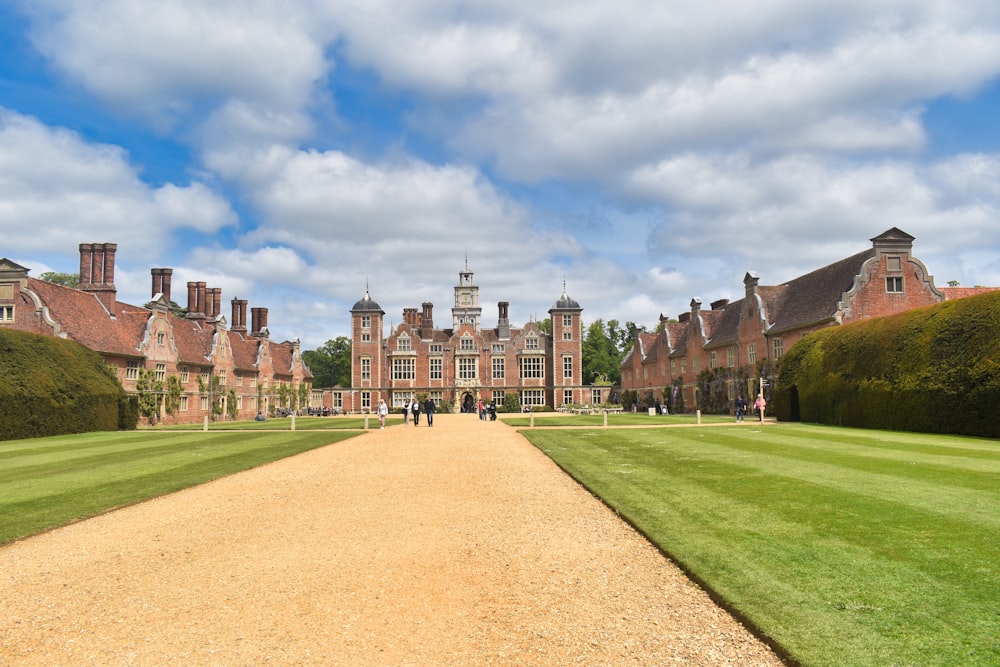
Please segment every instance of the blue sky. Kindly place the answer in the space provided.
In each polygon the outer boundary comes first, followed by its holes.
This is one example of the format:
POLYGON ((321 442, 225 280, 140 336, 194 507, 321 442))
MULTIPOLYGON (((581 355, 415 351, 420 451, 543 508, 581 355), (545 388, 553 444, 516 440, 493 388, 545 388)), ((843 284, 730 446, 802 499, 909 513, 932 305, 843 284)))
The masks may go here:
POLYGON ((497 301, 509 301, 514 325, 543 318, 564 289, 582 304, 585 322, 612 318, 649 325, 688 310, 691 299, 741 298, 744 273, 756 270, 763 284, 776 284, 870 247, 869 239, 894 226, 916 237, 914 250, 940 284, 1000 285, 1000 7, 993 1, 886 0, 793 2, 768 0, 704 3, 576 0, 572 3, 320 0, 292 3, 273 1, 0 1, 0 253, 32 270, 76 272, 80 242, 116 242, 118 299, 141 304, 150 298, 150 267, 174 268, 174 299, 186 306, 186 281, 198 280, 223 289, 224 314, 232 297, 268 308, 273 339, 300 339, 307 350, 349 331, 349 308, 368 288, 395 324, 404 309, 432 301, 438 324, 449 323, 453 288, 466 257, 479 285, 485 325, 495 325, 497 301))

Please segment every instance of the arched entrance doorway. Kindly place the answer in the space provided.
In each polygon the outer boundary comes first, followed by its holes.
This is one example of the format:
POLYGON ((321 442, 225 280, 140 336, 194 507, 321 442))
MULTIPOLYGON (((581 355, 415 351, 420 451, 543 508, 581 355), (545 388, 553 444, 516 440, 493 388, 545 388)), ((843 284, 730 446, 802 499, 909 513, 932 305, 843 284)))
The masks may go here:
POLYGON ((466 392, 463 396, 461 406, 461 413, 472 413, 476 412, 475 400, 471 393, 466 392))

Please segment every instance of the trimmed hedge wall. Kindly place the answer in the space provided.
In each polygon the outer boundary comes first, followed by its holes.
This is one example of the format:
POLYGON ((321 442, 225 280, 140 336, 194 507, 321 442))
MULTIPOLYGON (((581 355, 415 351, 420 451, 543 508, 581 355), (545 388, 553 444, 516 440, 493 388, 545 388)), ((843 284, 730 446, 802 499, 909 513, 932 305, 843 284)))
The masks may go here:
POLYGON ((815 332, 798 341, 784 357, 774 396, 774 414, 779 419, 871 428, 1000 437, 1000 292, 994 292, 815 332))
POLYGON ((74 342, 53 337, 0 328, 0 440, 27 438, 96 431, 112 431, 136 428, 138 410, 130 406, 135 402, 124 391, 117 377, 100 355, 74 342))

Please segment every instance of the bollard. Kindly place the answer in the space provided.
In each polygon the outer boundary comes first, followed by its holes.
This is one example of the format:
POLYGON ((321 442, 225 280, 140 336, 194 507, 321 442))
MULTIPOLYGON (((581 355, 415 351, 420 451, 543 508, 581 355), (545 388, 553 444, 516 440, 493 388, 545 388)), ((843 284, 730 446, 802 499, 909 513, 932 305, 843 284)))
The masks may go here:
POLYGON ((604 411, 603 418, 603 426, 606 428, 608 425, 608 415, 607 411, 604 411))
POLYGON ((209 416, 208 418, 207 414, 203 419, 203 431, 208 431, 209 416))
POLYGON ((700 410, 696 410, 696 423, 701 426, 701 412, 700 410))
POLYGON ((369 429, 369 417, 368 413, 365 413, 364 422, 364 429, 367 430, 369 429))
POLYGON ((294 431, 296 430, 296 415, 292 412, 291 419, 291 430, 294 431))
POLYGON ((530 428, 534 428, 534 412, 530 413, 530 428))

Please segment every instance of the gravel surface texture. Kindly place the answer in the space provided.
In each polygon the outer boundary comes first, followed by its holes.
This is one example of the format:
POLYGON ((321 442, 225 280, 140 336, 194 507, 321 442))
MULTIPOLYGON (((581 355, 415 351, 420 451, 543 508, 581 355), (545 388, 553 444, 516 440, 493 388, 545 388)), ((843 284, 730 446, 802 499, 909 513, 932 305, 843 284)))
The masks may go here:
POLYGON ((396 426, 108 514, 0 548, 0 665, 150 665, 782 665, 781 661, 638 534, 508 426, 467 415, 438 415, 434 428, 396 426))

